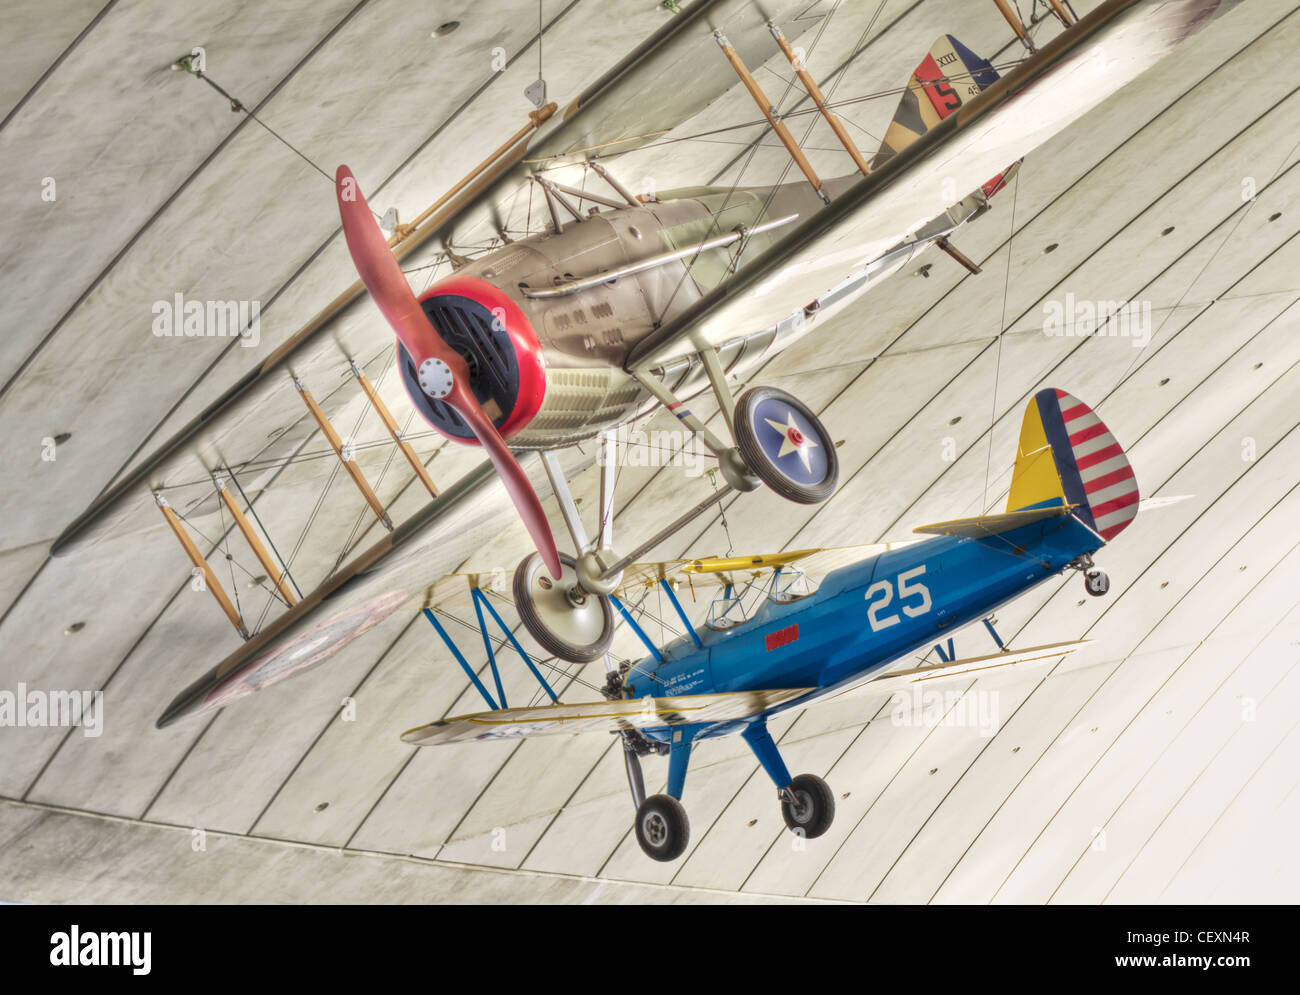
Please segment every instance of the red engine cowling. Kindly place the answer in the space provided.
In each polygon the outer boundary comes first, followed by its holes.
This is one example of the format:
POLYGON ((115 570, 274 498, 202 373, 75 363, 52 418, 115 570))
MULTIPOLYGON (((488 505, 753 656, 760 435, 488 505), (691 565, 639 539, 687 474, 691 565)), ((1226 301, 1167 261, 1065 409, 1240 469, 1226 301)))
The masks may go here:
MULTIPOLYGON (((501 289, 477 277, 454 275, 428 289, 418 301, 443 340, 465 358, 470 370, 470 388, 503 438, 508 440, 528 425, 543 405, 547 385, 544 355, 535 331, 521 309, 501 289)), ((416 366, 400 342, 397 346, 399 367, 406 390, 418 412, 431 426, 453 441, 478 445, 478 440, 460 416, 449 405, 429 397, 419 386, 416 366)))

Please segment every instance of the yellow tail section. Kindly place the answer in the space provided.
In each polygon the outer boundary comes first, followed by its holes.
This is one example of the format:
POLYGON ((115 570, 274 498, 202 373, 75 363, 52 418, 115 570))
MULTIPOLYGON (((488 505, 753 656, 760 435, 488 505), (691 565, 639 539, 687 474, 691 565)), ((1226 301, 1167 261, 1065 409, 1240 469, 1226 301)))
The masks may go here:
POLYGON ((1109 542, 1135 519, 1141 498, 1136 477, 1121 445, 1089 406, 1062 390, 1049 388, 1038 392, 1029 403, 1024 415, 1008 502, 1008 511, 1059 504, 1071 506, 1074 516, 1109 542))
POLYGON ((1047 436, 1039 409, 1037 396, 1028 403, 1023 419, 1006 511, 1014 511, 1041 504, 1054 498, 1066 503, 1064 488, 1056 466, 1052 448, 1047 436))

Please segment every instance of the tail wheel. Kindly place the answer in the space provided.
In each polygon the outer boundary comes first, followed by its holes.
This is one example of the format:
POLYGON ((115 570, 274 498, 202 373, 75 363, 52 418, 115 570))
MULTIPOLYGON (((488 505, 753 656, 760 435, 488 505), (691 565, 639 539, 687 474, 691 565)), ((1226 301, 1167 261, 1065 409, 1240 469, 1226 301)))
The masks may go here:
POLYGON ((788 829, 810 839, 820 837, 829 829, 835 814, 835 798, 829 786, 822 778, 812 774, 802 774, 794 778, 789 786, 782 793, 781 810, 788 829))
POLYGON ((1103 571, 1092 569, 1085 574, 1085 586, 1088 593, 1093 596, 1098 597, 1103 596, 1108 592, 1110 584, 1108 576, 1103 571))
POLYGON ((776 388, 760 386, 746 391, 736 402, 734 422, 737 447, 749 467, 769 488, 789 500, 805 504, 821 503, 833 493, 838 480, 838 460, 834 442, 813 412, 794 396, 776 388))
POLYGON ((636 814, 635 831, 638 843, 646 854, 654 860, 666 862, 677 859, 684 852, 689 841, 689 825, 685 810, 680 801, 668 795, 660 794, 647 798, 639 807, 636 814))
POLYGON ((558 580, 552 580, 538 553, 532 553, 520 562, 514 574, 513 591, 517 611, 526 630, 546 652, 566 661, 584 663, 595 660, 608 650, 614 636, 614 618, 609 598, 587 593, 579 584, 574 558, 560 552, 561 575, 558 580))

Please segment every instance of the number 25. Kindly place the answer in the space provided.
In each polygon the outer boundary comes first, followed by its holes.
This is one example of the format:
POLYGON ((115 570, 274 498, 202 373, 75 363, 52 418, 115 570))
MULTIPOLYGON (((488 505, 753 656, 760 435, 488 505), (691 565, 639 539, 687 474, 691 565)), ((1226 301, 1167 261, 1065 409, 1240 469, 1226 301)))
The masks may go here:
MULTIPOLYGON (((910 583, 912 579, 925 573, 925 568, 924 564, 897 575, 897 590, 901 600, 919 596, 919 604, 902 604, 902 612, 909 617, 917 617, 929 612, 932 606, 932 600, 928 588, 920 582, 910 583)), ((878 631, 901 622, 896 612, 882 617, 879 613, 890 604, 894 596, 894 583, 888 580, 882 580, 871 585, 864 595, 869 602, 868 617, 872 631, 878 631)))

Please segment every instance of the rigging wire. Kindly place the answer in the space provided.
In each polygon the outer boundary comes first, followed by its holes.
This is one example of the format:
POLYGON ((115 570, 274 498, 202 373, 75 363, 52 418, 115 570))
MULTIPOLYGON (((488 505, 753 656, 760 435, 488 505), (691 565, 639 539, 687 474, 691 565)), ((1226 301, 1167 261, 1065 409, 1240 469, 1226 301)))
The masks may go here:
POLYGON ((995 375, 992 393, 988 450, 981 507, 983 513, 987 513, 988 508, 987 497, 993 447, 993 435, 997 420, 997 398, 1000 375, 1003 341, 1006 331, 1006 316, 1012 260, 1013 243, 1016 232, 1015 221, 1020 173, 1018 169, 1015 176, 1010 219, 1010 232, 1007 242, 1007 260, 1002 297, 995 367, 995 375))

